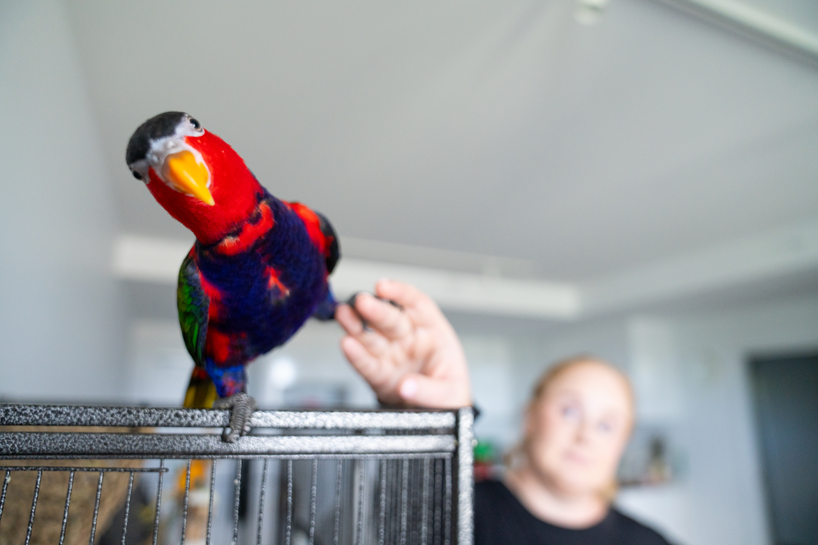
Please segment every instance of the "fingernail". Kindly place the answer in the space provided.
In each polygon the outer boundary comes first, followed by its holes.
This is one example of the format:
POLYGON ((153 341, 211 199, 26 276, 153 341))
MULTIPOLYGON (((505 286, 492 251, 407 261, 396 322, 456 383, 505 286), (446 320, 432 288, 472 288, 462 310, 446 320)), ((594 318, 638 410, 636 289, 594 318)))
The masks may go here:
POLYGON ((404 381, 400 388, 400 393, 401 397, 405 399, 409 399, 413 398, 416 394, 418 389, 418 385, 416 380, 410 378, 404 381))

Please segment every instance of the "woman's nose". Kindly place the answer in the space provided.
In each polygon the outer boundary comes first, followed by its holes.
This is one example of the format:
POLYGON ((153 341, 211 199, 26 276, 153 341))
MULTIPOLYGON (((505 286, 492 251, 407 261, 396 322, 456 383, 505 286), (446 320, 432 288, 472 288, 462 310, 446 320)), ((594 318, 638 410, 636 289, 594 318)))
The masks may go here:
POLYGON ((576 436, 577 442, 582 443, 590 442, 593 434, 594 428, 593 424, 586 419, 582 419, 578 424, 576 432, 576 436))

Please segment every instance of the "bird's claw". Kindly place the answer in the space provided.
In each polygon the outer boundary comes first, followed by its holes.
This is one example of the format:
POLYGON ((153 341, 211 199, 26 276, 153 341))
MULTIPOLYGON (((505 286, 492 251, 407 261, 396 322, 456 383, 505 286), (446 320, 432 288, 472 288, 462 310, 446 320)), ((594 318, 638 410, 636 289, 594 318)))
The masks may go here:
POLYGON ((255 399, 246 393, 240 392, 229 397, 216 400, 213 404, 213 409, 224 410, 231 410, 231 414, 229 427, 224 429, 222 436, 222 440, 229 443, 234 443, 238 441, 240 437, 250 431, 250 419, 256 408, 256 403, 255 399))

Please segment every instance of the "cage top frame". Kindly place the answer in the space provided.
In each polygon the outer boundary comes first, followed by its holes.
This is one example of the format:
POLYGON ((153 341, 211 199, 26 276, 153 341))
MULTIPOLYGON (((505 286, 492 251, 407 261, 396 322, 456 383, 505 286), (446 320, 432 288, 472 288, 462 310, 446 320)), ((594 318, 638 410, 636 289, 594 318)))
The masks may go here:
MULTIPOLYGON (((134 427, 194 428, 225 427, 229 425, 230 411, 221 410, 164 408, 21 404, 7 405, 0 404, 0 426, 65 426, 88 427, 134 427)), ((262 410, 253 412, 250 424, 253 428, 346 430, 419 430, 454 430, 457 422, 457 411, 381 410, 362 410, 322 411, 300 410, 262 410)))
POLYGON ((280 457, 352 457, 459 456, 459 445, 471 445, 471 435, 464 444, 459 436, 465 431, 471 434, 471 423, 463 429, 463 417, 473 423, 472 408, 444 411, 404 410, 320 411, 255 411, 250 419, 253 432, 235 443, 227 443, 207 428, 220 428, 229 425, 230 411, 200 409, 17 404, 0 406, 0 426, 21 426, 48 427, 53 429, 26 431, 12 430, 0 432, 0 459, 141 458, 226 458, 267 456, 280 457), (85 427, 113 427, 121 430, 81 430, 85 427), (66 431, 54 431, 54 427, 67 427, 66 431))
MULTIPOLYGON (((0 431, 0 459, 17 460, 92 458, 128 458, 161 459, 160 473, 166 458, 194 459, 253 458, 421 458, 448 457, 455 463, 454 508, 457 524, 454 536, 458 545, 473 545, 473 409, 467 407, 454 411, 256 411, 251 418, 251 427, 284 430, 336 430, 341 433, 310 435, 299 434, 261 435, 244 436, 237 444, 225 443, 215 434, 193 430, 169 434, 153 433, 99 433, 95 430, 55 432, 35 431, 0 431)), ((62 427, 175 428, 222 428, 229 424, 230 411, 167 408, 0 404, 0 426, 62 427)), ((39 479, 47 467, 20 467, 19 470, 37 470, 39 479)), ((5 467, 7 485, 12 467, 5 467)))

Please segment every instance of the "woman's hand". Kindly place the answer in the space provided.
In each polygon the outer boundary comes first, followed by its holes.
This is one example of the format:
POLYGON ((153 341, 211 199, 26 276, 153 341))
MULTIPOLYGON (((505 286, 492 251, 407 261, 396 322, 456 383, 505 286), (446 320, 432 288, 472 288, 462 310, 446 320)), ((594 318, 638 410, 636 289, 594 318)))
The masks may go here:
POLYGON ((396 302, 402 309, 365 293, 358 294, 354 302, 356 312, 345 304, 338 307, 335 317, 348 334, 341 340, 341 347, 348 360, 370 385, 382 403, 430 408, 457 408, 472 404, 467 364, 461 343, 451 325, 434 302, 426 295, 412 286, 392 280, 382 280, 375 285, 376 296, 396 302), (364 327, 361 317, 365 320, 368 328, 364 327))

